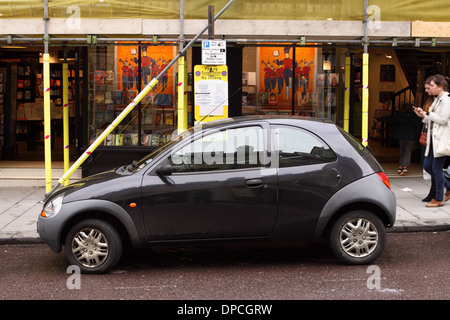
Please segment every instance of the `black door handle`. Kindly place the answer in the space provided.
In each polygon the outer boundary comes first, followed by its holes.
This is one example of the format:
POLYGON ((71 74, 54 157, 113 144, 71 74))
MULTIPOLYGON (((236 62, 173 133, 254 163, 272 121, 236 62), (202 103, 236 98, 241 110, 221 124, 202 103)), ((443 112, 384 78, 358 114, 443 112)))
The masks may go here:
POLYGON ((262 186, 263 182, 261 179, 250 179, 246 181, 246 185, 251 188, 254 188, 262 186))

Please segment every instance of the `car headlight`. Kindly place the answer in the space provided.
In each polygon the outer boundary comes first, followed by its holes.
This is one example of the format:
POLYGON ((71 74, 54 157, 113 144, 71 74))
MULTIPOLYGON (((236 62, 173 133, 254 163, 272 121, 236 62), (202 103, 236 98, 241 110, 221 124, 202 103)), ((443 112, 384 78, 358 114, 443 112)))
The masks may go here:
POLYGON ((64 195, 60 195, 46 203, 41 213, 41 216, 46 218, 50 218, 55 216, 60 210, 62 206, 64 195))

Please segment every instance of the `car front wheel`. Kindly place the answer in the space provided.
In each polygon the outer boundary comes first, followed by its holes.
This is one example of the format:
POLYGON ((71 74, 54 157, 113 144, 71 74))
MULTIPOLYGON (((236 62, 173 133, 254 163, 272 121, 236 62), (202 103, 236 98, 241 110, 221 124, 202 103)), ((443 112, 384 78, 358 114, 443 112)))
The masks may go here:
POLYGON ((353 211, 345 214, 336 220, 331 230, 330 237, 330 246, 334 254, 343 262, 351 264, 366 264, 371 262, 377 258, 383 251, 386 243, 386 232, 383 224, 379 218, 373 213, 365 211, 353 211))
POLYGON ((122 253, 122 244, 120 236, 116 229, 110 224, 104 221, 95 219, 88 219, 80 222, 71 228, 65 240, 65 249, 67 258, 70 264, 78 266, 83 273, 103 273, 108 271, 114 267, 119 261, 122 253))

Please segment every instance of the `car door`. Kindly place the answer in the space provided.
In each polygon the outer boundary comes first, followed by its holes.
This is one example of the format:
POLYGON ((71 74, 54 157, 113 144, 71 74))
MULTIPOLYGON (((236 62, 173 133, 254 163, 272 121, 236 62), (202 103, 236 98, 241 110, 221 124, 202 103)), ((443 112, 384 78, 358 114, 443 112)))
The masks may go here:
POLYGON ((294 126, 278 125, 272 127, 272 135, 274 147, 274 152, 278 155, 279 163, 278 179, 279 183, 279 205, 277 234, 307 238, 312 235, 320 213, 323 207, 330 197, 336 192, 341 177, 336 167, 336 155, 323 140, 314 133, 294 126))
POLYGON ((277 214, 277 179, 276 170, 267 166, 267 143, 269 137, 264 125, 249 125, 228 128, 207 133, 172 150, 169 155, 163 158, 155 167, 169 165, 173 173, 164 176, 158 175, 155 168, 144 176, 142 186, 143 215, 149 241, 166 240, 231 238, 242 237, 262 237, 272 234, 277 214))

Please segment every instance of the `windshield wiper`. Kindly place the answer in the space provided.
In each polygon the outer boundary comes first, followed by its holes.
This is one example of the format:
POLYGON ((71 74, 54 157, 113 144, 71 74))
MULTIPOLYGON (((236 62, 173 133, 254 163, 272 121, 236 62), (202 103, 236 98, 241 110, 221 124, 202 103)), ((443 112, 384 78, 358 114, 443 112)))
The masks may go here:
POLYGON ((131 169, 135 168, 139 168, 138 164, 137 166, 137 162, 136 160, 132 160, 134 161, 126 167, 126 170, 131 171, 131 169))

